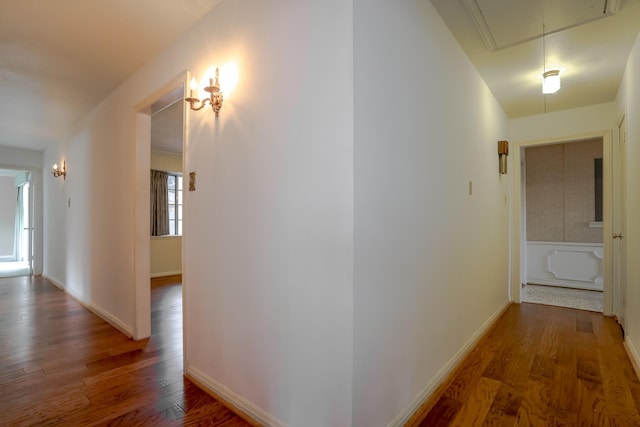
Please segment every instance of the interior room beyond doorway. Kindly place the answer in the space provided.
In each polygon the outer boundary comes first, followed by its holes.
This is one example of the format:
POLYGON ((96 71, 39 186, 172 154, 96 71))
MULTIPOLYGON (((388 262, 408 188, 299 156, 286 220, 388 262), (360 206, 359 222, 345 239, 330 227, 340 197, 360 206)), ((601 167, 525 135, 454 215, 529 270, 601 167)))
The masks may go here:
POLYGON ((576 308, 603 312, 604 256, 603 233, 603 138, 594 138, 582 141, 527 147, 524 151, 524 213, 526 236, 525 252, 526 272, 522 293, 522 301, 576 308))
POLYGON ((32 248, 32 217, 31 172, 23 170, 0 169, 0 198, 6 202, 0 205, 0 277, 11 277, 22 276, 31 274, 32 248))

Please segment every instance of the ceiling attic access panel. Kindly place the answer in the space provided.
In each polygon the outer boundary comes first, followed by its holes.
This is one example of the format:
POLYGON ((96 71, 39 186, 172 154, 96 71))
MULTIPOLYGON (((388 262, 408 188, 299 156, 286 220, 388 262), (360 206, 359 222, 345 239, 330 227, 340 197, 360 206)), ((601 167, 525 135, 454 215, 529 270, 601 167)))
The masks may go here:
POLYGON ((494 51, 503 49, 542 37, 543 33, 550 34, 614 15, 618 12, 622 0, 543 0, 521 1, 515 2, 511 0, 462 0, 489 51, 494 51))

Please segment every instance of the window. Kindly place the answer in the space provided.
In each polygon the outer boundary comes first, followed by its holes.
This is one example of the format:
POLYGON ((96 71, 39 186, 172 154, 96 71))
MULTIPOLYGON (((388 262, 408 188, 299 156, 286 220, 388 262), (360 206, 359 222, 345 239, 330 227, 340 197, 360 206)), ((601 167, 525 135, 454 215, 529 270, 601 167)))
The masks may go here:
POLYGON ((183 193, 183 178, 181 174, 169 173, 168 176, 168 207, 169 229, 169 235, 182 235, 183 193))
POLYGON ((595 200, 595 222, 603 222, 603 159, 601 158, 594 159, 594 164, 595 200))

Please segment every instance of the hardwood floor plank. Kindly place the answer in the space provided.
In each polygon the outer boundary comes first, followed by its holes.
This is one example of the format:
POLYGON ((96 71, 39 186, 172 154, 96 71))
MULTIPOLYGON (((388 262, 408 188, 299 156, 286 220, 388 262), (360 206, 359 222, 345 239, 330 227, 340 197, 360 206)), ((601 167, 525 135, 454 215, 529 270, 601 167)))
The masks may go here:
POLYGON ((456 400, 443 396, 438 401, 431 411, 427 415, 424 420, 420 421, 419 427, 448 426, 454 419, 462 406, 462 403, 456 400))
POLYGON ((514 425, 519 426, 547 426, 547 416, 549 411, 550 395, 550 379, 542 377, 541 381, 533 378, 529 380, 527 388, 523 394, 521 403, 516 416, 516 421, 514 425))
POLYGON ((505 415, 509 417, 515 417, 519 410, 522 399, 522 394, 506 383, 502 383, 495 397, 489 410, 490 413, 495 414, 505 415))
POLYGON ((603 384, 582 380, 578 382, 578 394, 577 399, 579 403, 578 425, 588 427, 588 426, 597 427, 609 427, 609 416, 606 403, 603 384))
POLYGON ((502 381, 505 377, 506 372, 508 364, 511 359, 515 349, 511 347, 503 347, 496 353, 489 363, 487 367, 483 372, 483 376, 489 378, 499 381, 502 381))
POLYGON ((588 381, 597 384, 601 384, 602 382, 599 366, 598 362, 593 360, 587 360, 582 358, 578 358, 577 363, 577 378, 581 380, 588 381))
POLYGON ((75 387, 59 387, 49 389, 34 396, 25 395, 20 398, 13 401, 2 414, 0 421, 6 416, 7 423, 2 425, 10 425, 14 426, 25 425, 38 425, 45 424, 47 420, 60 414, 66 413, 70 411, 77 411, 88 407, 90 403, 82 391, 78 391, 75 387))
POLYGON ((444 393, 445 396, 458 401, 465 401, 473 389, 492 359, 492 354, 484 345, 473 351, 468 358, 468 363, 464 364, 451 383, 449 384, 444 393))
POLYGON ((543 379, 550 379, 554 377, 554 372, 555 362, 549 357, 538 354, 537 353, 534 357, 531 368, 529 373, 531 378, 543 379))
POLYGON ((564 411, 556 408, 550 407, 549 412, 547 416, 547 425, 556 427, 579 427, 576 413, 564 411))
POLYGON ((501 385, 501 382, 484 377, 480 377, 467 398, 450 425, 458 427, 462 427, 481 426, 501 385))

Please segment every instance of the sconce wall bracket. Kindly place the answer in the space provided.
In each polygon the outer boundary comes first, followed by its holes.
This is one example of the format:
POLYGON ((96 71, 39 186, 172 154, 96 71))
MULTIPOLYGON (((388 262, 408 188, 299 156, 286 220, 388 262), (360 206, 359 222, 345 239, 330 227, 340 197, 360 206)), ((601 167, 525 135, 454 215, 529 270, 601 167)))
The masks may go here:
POLYGON ((197 98, 191 96, 184 99, 189 103, 191 110, 198 111, 202 109, 209 104, 217 117, 219 116, 219 112, 223 103, 223 95, 220 90, 219 77, 219 70, 216 68, 215 80, 210 78, 210 85, 203 89, 209 94, 209 98, 205 98, 201 101, 197 98), (200 102, 199 107, 194 105, 200 102))
POLYGON ((507 174, 507 167, 508 145, 508 141, 498 141, 498 145, 499 167, 499 174, 507 174))
POLYGON ((62 167, 60 170, 57 165, 58 164, 54 165, 52 173, 54 177, 58 177, 62 176, 65 181, 66 179, 66 161, 62 161, 62 167))

